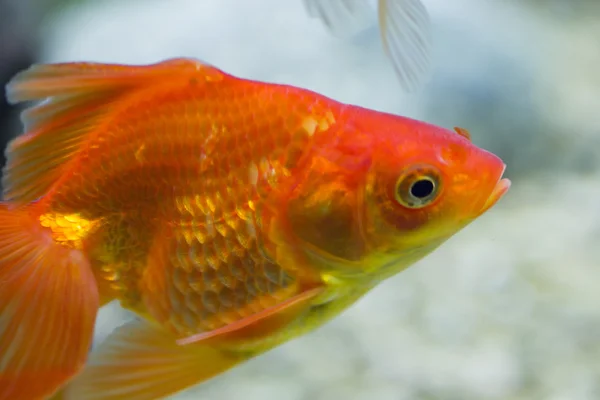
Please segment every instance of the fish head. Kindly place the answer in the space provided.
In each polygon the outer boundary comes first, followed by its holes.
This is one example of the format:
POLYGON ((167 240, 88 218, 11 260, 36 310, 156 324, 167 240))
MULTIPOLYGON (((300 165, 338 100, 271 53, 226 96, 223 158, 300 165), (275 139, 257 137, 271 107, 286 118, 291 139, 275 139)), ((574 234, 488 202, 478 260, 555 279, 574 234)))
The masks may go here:
POLYGON ((388 128, 381 133, 373 151, 373 159, 364 189, 361 219, 361 229, 365 242, 365 255, 367 267, 376 270, 402 270, 431 252, 452 236, 491 208, 510 189, 510 181, 503 177, 506 165, 498 156, 473 144, 467 131, 459 128, 452 131, 416 121, 402 123, 404 134, 395 134, 388 128))
POLYGON ((393 274, 409 266, 429 253, 492 207, 509 189, 510 181, 502 177, 506 167, 499 157, 473 144, 465 129, 449 130, 421 122, 398 117, 390 117, 386 124, 357 130, 369 133, 350 135, 353 139, 336 143, 335 150, 330 149, 318 157, 314 157, 305 180, 296 186, 296 195, 291 196, 288 211, 290 226, 311 260, 333 274, 343 277, 393 274))

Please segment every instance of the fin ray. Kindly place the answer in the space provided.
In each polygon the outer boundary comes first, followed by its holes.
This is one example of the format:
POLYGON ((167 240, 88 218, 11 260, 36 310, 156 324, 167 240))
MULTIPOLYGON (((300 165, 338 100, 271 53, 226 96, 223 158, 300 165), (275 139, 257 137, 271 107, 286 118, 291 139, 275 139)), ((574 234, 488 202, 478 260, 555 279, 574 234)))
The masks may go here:
MULTIPOLYGON (((409 93, 419 88, 429 78, 431 61, 431 25, 428 12, 421 0, 378 0, 378 18, 381 38, 384 50, 391 62, 397 77, 403 90, 409 93)), ((367 0, 303 0, 305 8, 310 16, 319 19, 329 30, 334 36, 345 37, 353 36, 367 29, 375 20, 371 18, 372 8, 367 0)))
POLYGON ((366 0, 303 0, 304 5, 308 13, 311 17, 319 19, 329 30, 334 36, 341 37, 346 37, 353 36, 366 29, 374 22, 374 18, 372 18, 373 10, 366 0))
POLYGON ((81 147, 87 135, 97 127, 116 99, 133 89, 160 82, 162 78, 188 76, 192 74, 204 74, 209 80, 210 72, 215 72, 214 68, 193 59, 177 58, 150 65, 132 65, 85 63, 36 64, 16 75, 6 86, 7 98, 12 104, 27 101, 42 101, 26 110, 20 115, 26 133, 12 140, 6 151, 6 163, 2 180, 4 200, 20 205, 36 200, 45 194, 64 172, 64 168, 81 147))
POLYGON ((421 0, 379 0, 379 22, 384 49, 391 60, 395 71, 401 85, 406 92, 413 92, 426 80, 430 73, 431 55, 431 27, 429 15, 421 0))
POLYGON ((51 395, 80 369, 85 361, 92 339, 96 313, 98 308, 98 294, 89 264, 78 250, 69 249, 55 243, 31 215, 28 209, 9 210, 5 204, 0 204, 0 350, 0 400, 20 398, 41 398, 51 395))
POLYGON ((68 384, 62 395, 65 400, 148 400, 165 397, 190 387, 229 369, 247 359, 246 355, 225 352, 209 346, 177 346, 176 337, 147 321, 137 320, 129 322, 118 328, 96 349, 91 353, 88 363, 79 375, 68 384))

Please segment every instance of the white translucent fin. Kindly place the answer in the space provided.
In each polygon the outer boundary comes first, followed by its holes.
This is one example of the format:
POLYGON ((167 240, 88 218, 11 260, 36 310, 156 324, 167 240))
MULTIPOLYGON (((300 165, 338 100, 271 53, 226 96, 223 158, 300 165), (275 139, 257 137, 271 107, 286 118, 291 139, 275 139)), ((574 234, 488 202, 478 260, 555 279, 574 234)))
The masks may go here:
POLYGON ((352 36, 366 29, 370 26, 374 24, 373 9, 367 0, 302 0, 309 15, 322 21, 334 36, 341 37, 347 37, 352 36))
POLYGON ((390 58, 401 85, 405 91, 412 92, 418 89, 428 78, 430 72, 431 56, 431 24, 427 10, 420 0, 379 0, 379 21, 384 49, 390 58))

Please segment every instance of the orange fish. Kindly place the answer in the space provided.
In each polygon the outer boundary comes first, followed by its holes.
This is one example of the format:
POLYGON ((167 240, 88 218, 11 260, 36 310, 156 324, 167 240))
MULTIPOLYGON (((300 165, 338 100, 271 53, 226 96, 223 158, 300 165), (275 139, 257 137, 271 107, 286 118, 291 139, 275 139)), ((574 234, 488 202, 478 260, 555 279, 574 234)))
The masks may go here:
POLYGON ((22 116, 25 132, 9 145, 3 179, 4 201, 0 205, 0 400, 45 399, 57 394, 68 400, 162 398, 206 380, 242 362, 312 330, 339 314, 380 282, 413 264, 494 205, 511 185, 502 175, 506 165, 496 156, 472 144, 465 130, 451 131, 422 122, 341 103, 304 89, 237 78, 199 61, 181 58, 146 66, 82 63, 36 65, 14 77, 6 89, 11 102, 46 100, 27 109, 22 116), (98 308, 114 299, 142 317, 117 329, 89 355, 98 308))

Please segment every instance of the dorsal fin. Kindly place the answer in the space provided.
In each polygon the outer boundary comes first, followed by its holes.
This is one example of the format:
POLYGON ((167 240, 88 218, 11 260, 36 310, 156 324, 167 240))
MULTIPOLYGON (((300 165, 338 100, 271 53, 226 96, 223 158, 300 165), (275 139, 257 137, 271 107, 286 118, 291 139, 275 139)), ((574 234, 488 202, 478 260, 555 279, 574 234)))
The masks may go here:
POLYGON ((13 140, 6 149, 7 162, 3 172, 4 200, 17 204, 28 203, 44 195, 63 173, 65 165, 77 153, 86 137, 98 124, 111 108, 118 98, 134 90, 171 79, 184 79, 200 75, 206 80, 216 80, 223 76, 219 70, 195 59, 177 58, 150 65, 131 65, 92 63, 66 63, 34 65, 14 77, 6 87, 8 100, 13 104, 25 101, 43 101, 26 109, 21 116, 25 133, 13 140))

